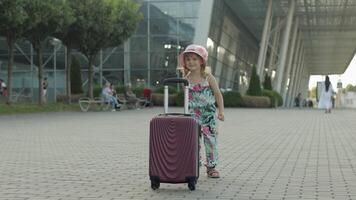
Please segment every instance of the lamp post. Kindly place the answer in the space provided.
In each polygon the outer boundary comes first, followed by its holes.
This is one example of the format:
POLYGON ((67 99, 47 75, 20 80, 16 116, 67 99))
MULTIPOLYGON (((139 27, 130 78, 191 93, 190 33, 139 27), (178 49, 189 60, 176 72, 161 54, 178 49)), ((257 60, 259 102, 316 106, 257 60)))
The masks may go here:
POLYGON ((56 57, 57 51, 61 48, 62 44, 62 43, 59 39, 55 38, 52 38, 50 42, 50 43, 53 47, 53 54, 54 70, 54 100, 55 104, 57 102, 56 99, 57 95, 56 94, 57 87, 56 76, 57 65, 56 67, 57 60, 56 57))

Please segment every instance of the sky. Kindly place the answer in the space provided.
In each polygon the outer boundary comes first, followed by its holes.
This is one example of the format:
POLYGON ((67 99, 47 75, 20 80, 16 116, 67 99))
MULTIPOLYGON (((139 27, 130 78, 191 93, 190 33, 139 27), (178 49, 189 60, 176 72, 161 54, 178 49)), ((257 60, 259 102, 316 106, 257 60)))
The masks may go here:
MULTIPOLYGON (((337 83, 340 79, 342 83, 342 87, 344 88, 349 84, 356 85, 356 53, 350 64, 347 68, 344 74, 336 75, 329 75, 330 80, 333 86, 333 88, 336 92, 336 89, 337 83)), ((325 76, 313 75, 314 76, 310 76, 309 85, 309 89, 313 88, 311 87, 316 87, 317 82, 319 81, 323 81, 325 80, 325 76)))

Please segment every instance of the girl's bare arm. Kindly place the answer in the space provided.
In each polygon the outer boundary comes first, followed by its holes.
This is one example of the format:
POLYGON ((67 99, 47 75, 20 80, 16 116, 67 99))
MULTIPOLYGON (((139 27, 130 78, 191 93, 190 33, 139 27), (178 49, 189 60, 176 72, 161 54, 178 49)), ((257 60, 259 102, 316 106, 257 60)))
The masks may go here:
POLYGON ((208 74, 208 80, 210 87, 211 87, 215 97, 217 103, 218 109, 218 118, 223 121, 224 119, 224 105, 223 98, 221 93, 217 82, 214 76, 210 74, 209 76, 208 74))

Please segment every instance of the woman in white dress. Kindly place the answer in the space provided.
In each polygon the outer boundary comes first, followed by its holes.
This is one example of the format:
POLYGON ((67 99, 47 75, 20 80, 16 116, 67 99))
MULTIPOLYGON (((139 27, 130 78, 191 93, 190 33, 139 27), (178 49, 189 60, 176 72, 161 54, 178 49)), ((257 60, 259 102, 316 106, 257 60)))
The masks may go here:
POLYGON ((322 88, 320 97, 318 105, 319 110, 320 109, 325 109, 325 113, 331 113, 332 103, 333 90, 332 85, 330 81, 328 76, 326 76, 325 81, 321 88, 322 88))

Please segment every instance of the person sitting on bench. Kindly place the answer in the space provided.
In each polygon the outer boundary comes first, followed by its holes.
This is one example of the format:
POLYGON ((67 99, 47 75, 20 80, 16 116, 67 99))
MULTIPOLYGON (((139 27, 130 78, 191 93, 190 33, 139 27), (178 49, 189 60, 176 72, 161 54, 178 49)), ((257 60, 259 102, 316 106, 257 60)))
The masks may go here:
POLYGON ((119 110, 121 106, 118 102, 116 97, 113 94, 113 92, 110 86, 110 83, 106 83, 105 86, 102 91, 102 95, 104 99, 105 100, 109 100, 110 104, 111 102, 112 107, 112 111, 114 111, 119 110))

